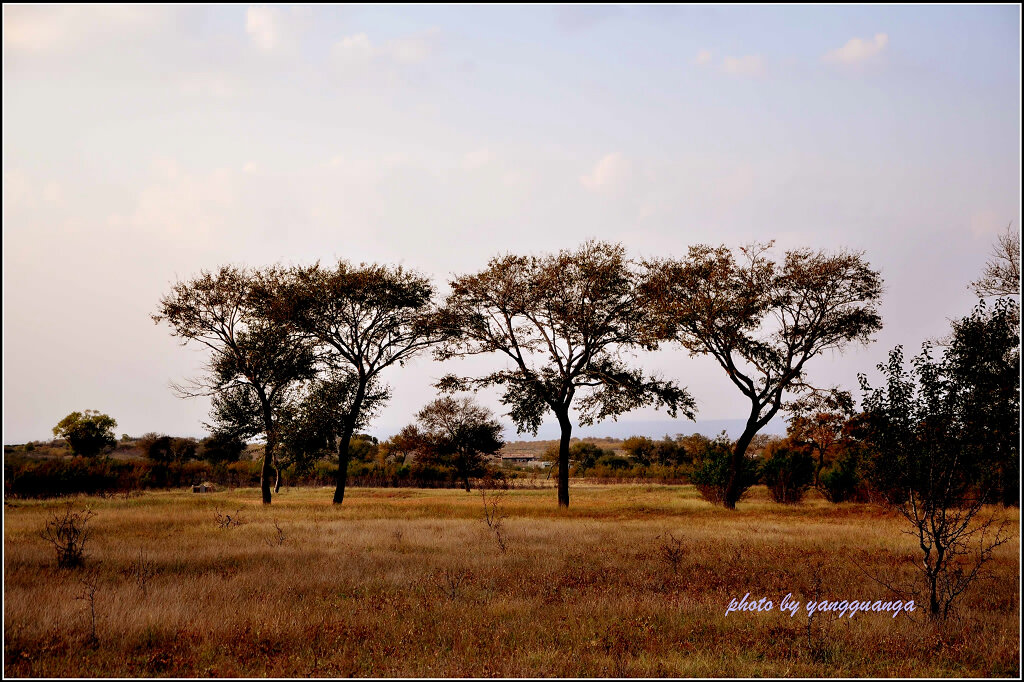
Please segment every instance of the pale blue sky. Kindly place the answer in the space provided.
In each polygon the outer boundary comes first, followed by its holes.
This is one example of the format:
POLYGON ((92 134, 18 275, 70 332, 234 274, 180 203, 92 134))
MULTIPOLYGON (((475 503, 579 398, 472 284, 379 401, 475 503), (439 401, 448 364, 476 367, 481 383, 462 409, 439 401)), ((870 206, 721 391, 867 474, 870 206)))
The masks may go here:
MULTIPOLYGON (((255 265, 337 258, 404 263, 431 273, 442 288, 449 274, 478 268, 499 251, 554 251, 593 237, 625 242, 635 255, 682 254, 688 244, 776 238, 780 247, 861 248, 886 277, 885 328, 874 345, 811 365, 812 379, 855 387, 856 372, 869 370, 898 342, 914 349, 974 304, 966 285, 979 272, 997 232, 1009 222, 1020 225, 1020 15, 1017 6, 859 7, 246 7, 94 7, 4 6, 3 147, 4 201, 4 443, 48 437, 51 426, 73 409, 96 408, 114 415, 122 432, 200 433, 207 405, 175 399, 166 385, 199 367, 201 355, 180 348, 147 318, 174 279, 229 261, 255 265)), ((707 421, 742 417, 745 406, 716 366, 671 349, 643 361, 690 387, 707 421)), ((431 381, 450 369, 425 360, 388 375, 396 396, 373 430, 387 436, 434 394, 431 381)), ((692 423, 664 424, 657 413, 644 411, 622 418, 657 433, 694 430, 692 423)))

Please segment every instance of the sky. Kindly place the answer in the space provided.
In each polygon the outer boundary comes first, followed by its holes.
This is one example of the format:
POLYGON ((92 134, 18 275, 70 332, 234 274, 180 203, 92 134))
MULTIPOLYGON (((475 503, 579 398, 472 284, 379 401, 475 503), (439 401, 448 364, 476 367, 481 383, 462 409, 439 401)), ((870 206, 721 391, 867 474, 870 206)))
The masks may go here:
MULTIPOLYGON (((871 344, 818 358, 806 366, 812 382, 856 389, 858 372, 869 374, 897 343, 914 352, 928 338, 940 337, 977 302, 967 285, 978 276, 999 231, 1020 226, 1020 9, 1015 6, 648 6, 333 6, 3 6, 3 443, 50 438, 53 425, 73 410, 99 409, 118 420, 118 433, 204 435, 209 403, 177 398, 168 385, 194 375, 205 360, 202 350, 183 346, 149 318, 173 282, 228 262, 253 266, 337 261, 399 263, 431 275, 442 295, 452 275, 478 271, 499 253, 544 254, 593 238, 622 242, 635 257, 683 255, 692 243, 739 245, 773 239, 780 254, 787 248, 859 249, 885 279, 882 330, 871 344)), ((644 409, 574 435, 711 432, 747 415, 745 400, 713 361, 667 347, 636 362, 686 386, 698 401, 698 425, 644 409)), ((498 357, 439 363, 425 357, 384 374, 394 397, 368 430, 386 438, 437 394, 432 382, 448 372, 486 371, 502 365, 498 357)), ((501 412, 494 393, 483 393, 480 401, 501 412)), ((553 438, 558 426, 548 422, 539 435, 553 438)))

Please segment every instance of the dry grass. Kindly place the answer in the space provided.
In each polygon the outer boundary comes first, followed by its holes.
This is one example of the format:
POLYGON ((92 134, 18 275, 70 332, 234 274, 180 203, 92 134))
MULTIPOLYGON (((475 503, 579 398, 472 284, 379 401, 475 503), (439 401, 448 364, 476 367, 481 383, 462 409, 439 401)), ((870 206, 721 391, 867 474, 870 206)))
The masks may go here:
MULTIPOLYGON (((351 489, 341 509, 332 508, 328 489, 290 489, 263 509, 254 490, 201 495, 175 492, 148 493, 129 499, 83 499, 97 512, 85 570, 60 570, 39 532, 57 501, 8 501, 5 505, 5 676, 610 676, 1017 676, 1019 672, 1019 569, 1017 540, 999 549, 992 567, 996 579, 970 592, 956 617, 941 629, 923 620, 869 613, 842 620, 764 613, 723 614, 729 599, 749 593, 778 600, 789 591, 804 602, 820 584, 823 598, 883 599, 891 596, 856 567, 854 559, 888 580, 909 581, 914 547, 894 516, 867 505, 830 505, 814 496, 796 507, 773 504, 761 487, 734 513, 700 502, 693 488, 652 485, 575 485, 571 510, 559 512, 551 490, 512 490, 502 500, 507 551, 502 552, 484 521, 481 496, 454 490, 351 489), (84 592, 83 577, 94 585, 95 637, 84 592), (240 524, 219 528, 215 512, 235 514, 240 524)), ((1010 512, 1016 535, 1020 515, 1010 512)))

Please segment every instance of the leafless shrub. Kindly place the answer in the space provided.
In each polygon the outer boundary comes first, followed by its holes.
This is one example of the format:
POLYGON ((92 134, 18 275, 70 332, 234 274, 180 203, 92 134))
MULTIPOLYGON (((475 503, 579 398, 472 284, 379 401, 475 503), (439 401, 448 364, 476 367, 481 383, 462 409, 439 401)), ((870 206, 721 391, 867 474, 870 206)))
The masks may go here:
POLYGON ((155 563, 146 557, 141 547, 136 558, 128 568, 128 575, 135 583, 144 597, 148 596, 148 589, 150 581, 157 574, 157 568, 155 563))
POLYGON ((62 568, 75 568, 83 565, 85 557, 85 545, 91 534, 91 530, 87 527, 88 521, 96 515, 89 507, 76 511, 70 502, 62 510, 52 512, 40 537, 53 545, 57 555, 58 566, 62 568))
POLYGON ((906 501, 895 508, 909 522, 910 528, 903 531, 915 538, 923 555, 920 562, 915 564, 923 578, 930 616, 944 620, 956 602, 974 582, 990 576, 984 567, 992 558, 995 549, 1010 539, 1007 519, 997 520, 995 514, 981 518, 984 495, 955 504, 924 499, 912 490, 906 501))
MULTIPOLYGON (((832 662, 835 652, 835 643, 829 635, 832 625, 837 618, 836 611, 822 611, 807 609, 808 614, 805 630, 807 651, 813 660, 820 663, 832 662)), ((813 565, 808 601, 819 602, 823 599, 824 569, 824 563, 819 561, 813 565)))
POLYGON ((265 543, 270 547, 281 546, 284 544, 286 537, 283 530, 275 518, 273 522, 275 529, 275 534, 270 537, 264 538, 265 543))
POLYGON ((215 513, 215 522, 219 529, 228 529, 233 527, 237 527, 243 524, 240 514, 241 514, 241 509, 237 509, 233 514, 228 514, 218 510, 215 513))
POLYGON ((682 540, 674 537, 670 532, 665 536, 656 536, 661 541, 657 549, 657 554, 660 560, 667 566, 668 566, 673 574, 677 574, 685 553, 682 540))
POLYGON ((99 643, 96 626, 96 596, 98 588, 98 579, 95 572, 87 575, 80 580, 83 590, 81 594, 75 598, 85 603, 89 629, 88 646, 95 646, 99 643))
POLYGON ((495 539, 502 554, 507 553, 507 538, 504 526, 504 519, 508 517, 502 508, 505 491, 495 491, 492 485, 481 484, 480 489, 483 507, 483 519, 495 539))
POLYGON ((443 593, 450 599, 455 600, 458 596, 459 590, 472 576, 470 571, 446 568, 441 573, 441 588, 443 593))

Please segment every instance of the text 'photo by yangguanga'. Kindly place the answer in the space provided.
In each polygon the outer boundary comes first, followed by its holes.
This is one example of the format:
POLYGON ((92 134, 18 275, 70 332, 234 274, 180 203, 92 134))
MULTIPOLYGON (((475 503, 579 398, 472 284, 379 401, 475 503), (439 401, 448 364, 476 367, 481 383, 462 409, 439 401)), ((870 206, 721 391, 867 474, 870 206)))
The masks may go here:
POLYGON ((738 679, 1021 678, 1021 8, 1018 4, 845 5, 663 4, 7 4, 3 4, 3 677, 7 678, 738 679))

